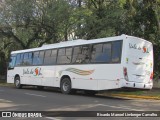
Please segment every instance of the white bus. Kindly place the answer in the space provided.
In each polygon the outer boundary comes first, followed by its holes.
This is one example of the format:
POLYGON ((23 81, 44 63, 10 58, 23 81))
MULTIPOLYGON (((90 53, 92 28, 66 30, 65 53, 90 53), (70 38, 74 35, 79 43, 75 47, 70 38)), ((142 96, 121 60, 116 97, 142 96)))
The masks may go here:
POLYGON ((131 36, 122 35, 119 36, 104 38, 89 40, 77 40, 62 42, 54 44, 44 45, 42 47, 30 49, 15 51, 11 52, 10 62, 8 67, 7 80, 8 83, 14 83, 17 88, 20 88, 24 85, 33 85, 39 88, 43 88, 44 86, 57 87, 61 89, 62 93, 68 94, 72 92, 77 89, 85 90, 91 93, 95 91, 123 88, 123 87, 128 88, 151 89, 153 85, 152 78, 153 80, 153 48, 152 43, 143 39, 131 36))

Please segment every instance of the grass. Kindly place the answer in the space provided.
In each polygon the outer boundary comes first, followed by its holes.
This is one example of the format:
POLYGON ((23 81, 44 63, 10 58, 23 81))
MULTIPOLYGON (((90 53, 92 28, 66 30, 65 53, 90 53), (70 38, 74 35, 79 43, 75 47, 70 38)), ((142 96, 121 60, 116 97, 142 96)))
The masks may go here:
POLYGON ((133 95, 140 95, 144 94, 144 91, 137 91, 129 92, 125 91, 127 92, 123 91, 125 92, 114 92, 111 94, 120 94, 133 95))
POLYGON ((7 83, 6 80, 0 80, 0 86, 13 86, 15 85, 11 83, 7 83))
POLYGON ((103 92, 102 95, 108 95, 117 96, 115 95, 120 96, 137 97, 137 96, 140 97, 144 98, 147 97, 155 97, 156 99, 160 99, 160 89, 156 89, 154 88, 150 90, 110 90, 106 92, 103 92))

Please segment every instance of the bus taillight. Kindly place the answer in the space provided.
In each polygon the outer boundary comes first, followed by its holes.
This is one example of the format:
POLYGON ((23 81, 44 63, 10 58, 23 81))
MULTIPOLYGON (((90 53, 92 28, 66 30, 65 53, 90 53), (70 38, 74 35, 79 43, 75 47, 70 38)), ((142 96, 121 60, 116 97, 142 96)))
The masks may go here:
POLYGON ((153 71, 150 76, 150 80, 153 80, 153 71))
POLYGON ((124 66, 123 71, 125 80, 128 81, 128 79, 127 68, 125 67, 124 66))

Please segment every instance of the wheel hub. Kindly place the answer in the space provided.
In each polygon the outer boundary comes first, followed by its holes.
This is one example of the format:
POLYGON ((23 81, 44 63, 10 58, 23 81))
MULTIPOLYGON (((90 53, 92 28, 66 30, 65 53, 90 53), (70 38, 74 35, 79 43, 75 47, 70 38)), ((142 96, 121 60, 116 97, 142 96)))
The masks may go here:
POLYGON ((20 82, 19 80, 16 80, 16 86, 19 86, 20 82))
POLYGON ((68 82, 64 82, 63 86, 63 90, 66 91, 68 91, 69 87, 69 83, 68 82))

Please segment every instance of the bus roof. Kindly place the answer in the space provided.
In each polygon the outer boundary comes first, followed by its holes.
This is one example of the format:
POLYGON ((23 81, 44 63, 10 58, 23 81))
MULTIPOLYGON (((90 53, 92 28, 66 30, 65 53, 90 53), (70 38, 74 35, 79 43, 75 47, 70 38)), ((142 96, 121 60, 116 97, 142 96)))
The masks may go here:
MULTIPOLYGON (((132 37, 134 36, 130 36, 122 34, 121 36, 110 37, 104 38, 95 39, 89 40, 78 39, 78 40, 67 41, 58 43, 50 44, 43 45, 42 47, 28 49, 22 50, 12 51, 11 54, 15 54, 19 53, 28 52, 42 50, 52 49, 56 48, 60 48, 72 46, 76 46, 80 45, 89 44, 102 42, 113 41, 122 40, 126 37, 132 37)), ((145 39, 137 38, 143 40, 145 39)))

